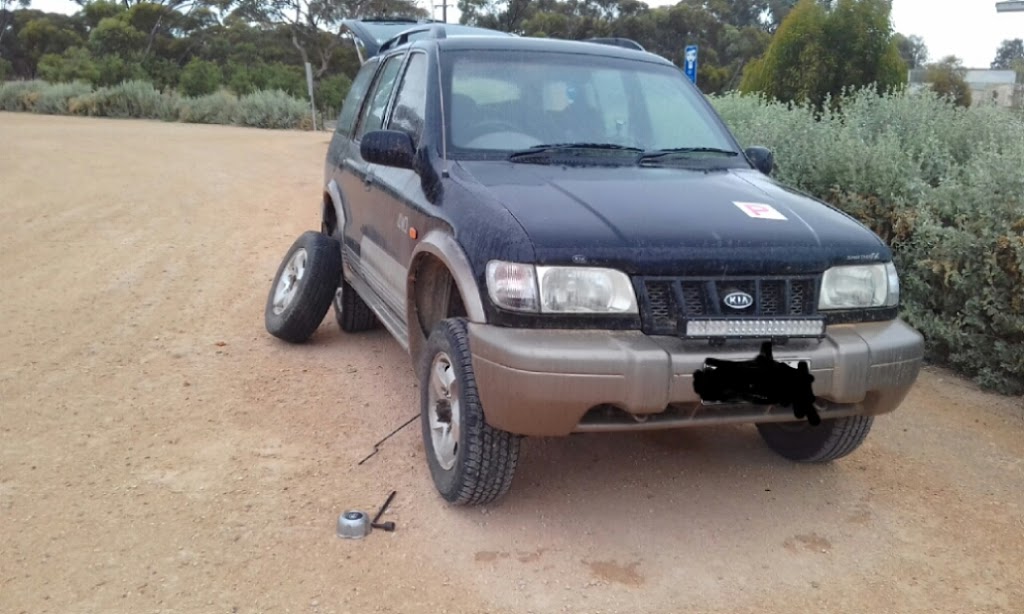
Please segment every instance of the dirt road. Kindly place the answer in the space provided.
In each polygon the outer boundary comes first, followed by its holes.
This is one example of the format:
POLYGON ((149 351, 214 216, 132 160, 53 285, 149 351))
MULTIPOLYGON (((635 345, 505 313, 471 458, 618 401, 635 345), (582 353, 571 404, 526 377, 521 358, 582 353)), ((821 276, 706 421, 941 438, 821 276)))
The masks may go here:
POLYGON ((864 448, 833 466, 797 466, 772 455, 749 425, 655 434, 583 436, 525 442, 520 473, 506 501, 486 509, 448 509, 432 490, 416 425, 402 431, 361 467, 374 442, 417 412, 409 361, 383 331, 346 337, 329 316, 308 346, 290 347, 266 335, 261 315, 272 274, 295 235, 320 225, 317 206, 327 135, 143 122, 0 114, 0 586, 0 613, 302 612, 722 612, 901 612, 1024 612, 1024 401, 988 395, 942 371, 928 369, 902 409, 878 421, 864 448), (334 537, 336 516, 346 508, 375 509, 392 489, 399 491, 389 517, 399 529, 352 543, 334 537))

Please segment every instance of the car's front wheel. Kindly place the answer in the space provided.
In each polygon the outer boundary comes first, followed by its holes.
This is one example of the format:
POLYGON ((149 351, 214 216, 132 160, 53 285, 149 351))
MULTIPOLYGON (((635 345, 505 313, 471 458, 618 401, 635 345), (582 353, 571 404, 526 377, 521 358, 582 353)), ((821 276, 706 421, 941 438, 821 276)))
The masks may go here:
POLYGON ((454 318, 441 321, 431 333, 420 369, 421 409, 422 434, 429 468, 435 487, 445 500, 456 505, 475 505, 489 503, 503 496, 510 489, 518 459, 521 437, 493 428, 486 423, 477 390, 473 371, 465 320, 454 318))
POLYGON ((798 462, 817 463, 827 462, 841 458, 853 452, 863 443, 870 431, 874 420, 873 416, 859 415, 839 418, 825 419, 816 427, 804 422, 764 423, 756 424, 760 435, 771 449, 785 458, 798 462))

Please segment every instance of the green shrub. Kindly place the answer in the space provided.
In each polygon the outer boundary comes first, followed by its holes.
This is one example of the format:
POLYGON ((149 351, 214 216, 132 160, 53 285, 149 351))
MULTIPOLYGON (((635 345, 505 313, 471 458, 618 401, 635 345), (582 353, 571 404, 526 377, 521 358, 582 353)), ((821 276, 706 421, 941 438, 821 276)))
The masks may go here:
POLYGON ((100 71, 87 48, 80 47, 70 47, 61 54, 46 54, 41 57, 37 68, 39 75, 43 80, 54 83, 77 81, 83 81, 96 84, 100 78, 100 71))
POLYGON ((92 90, 92 86, 87 83, 77 81, 68 83, 47 84, 40 90, 40 94, 32 110, 37 113, 61 115, 69 113, 69 104, 72 99, 82 95, 89 94, 92 90))
POLYGON ((100 75, 93 83, 98 86, 114 87, 126 81, 144 81, 146 76, 140 64, 134 61, 124 59, 118 56, 102 56, 95 61, 100 75))
POLYGON ((135 118, 162 119, 166 113, 164 96, 149 83, 142 81, 130 81, 111 87, 101 88, 91 93, 76 97, 69 102, 69 110, 72 114, 118 118, 135 118))
POLYGON ((301 98, 306 96, 306 84, 304 72, 300 67, 283 64, 278 62, 266 64, 261 62, 253 65, 244 66, 232 63, 228 65, 229 87, 234 93, 240 96, 263 90, 281 90, 294 97, 301 98))
POLYGON ((318 108, 323 111, 334 117, 340 110, 341 105, 351 86, 351 81, 345 74, 340 74, 321 80, 317 93, 316 100, 318 108))
POLYGON ((164 121, 173 122, 180 121, 181 110, 182 106, 182 100, 176 92, 165 92, 162 96, 157 111, 157 118, 164 121))
POLYGON ((223 78, 219 67, 214 63, 198 59, 192 59, 181 72, 178 83, 178 87, 183 95, 192 97, 212 94, 218 89, 223 78))
POLYGON ((0 82, 6 81, 9 75, 13 74, 13 64, 9 61, 3 58, 0 58, 0 82))
POLYGON ((232 124, 238 108, 238 99, 233 95, 224 91, 204 96, 180 99, 178 121, 190 123, 225 124, 232 124))
POLYGON ((20 111, 31 111, 40 94, 41 90, 46 84, 41 81, 12 81, 0 83, 0 110, 13 112, 20 111))
POLYGON ((182 70, 178 64, 172 61, 154 56, 148 56, 142 62, 142 68, 147 80, 151 82, 159 90, 166 91, 175 88, 179 81, 182 70))
POLYGON ((926 336, 928 357, 971 376, 982 386, 1009 393, 1024 393, 1024 176, 1024 120, 1005 110, 992 107, 964 109, 929 92, 896 94, 880 97, 866 90, 849 94, 840 106, 844 111, 816 117, 812 109, 732 94, 710 99, 744 145, 767 145, 775 151, 778 179, 837 206, 867 224, 893 248, 902 282, 902 315, 926 336))
POLYGON ((245 126, 264 128, 311 128, 311 118, 309 109, 303 101, 291 97, 279 90, 259 91, 240 98, 234 123, 245 126))

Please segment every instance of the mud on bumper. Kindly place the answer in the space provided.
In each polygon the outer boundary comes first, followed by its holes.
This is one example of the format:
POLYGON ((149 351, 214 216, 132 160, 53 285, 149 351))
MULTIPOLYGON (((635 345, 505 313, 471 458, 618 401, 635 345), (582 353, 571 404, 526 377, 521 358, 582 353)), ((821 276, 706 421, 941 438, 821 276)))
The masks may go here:
MULTIPOLYGON (((703 405, 693 386, 693 373, 704 365, 704 359, 749 360, 759 353, 759 343, 730 344, 714 348, 705 341, 690 341, 673 337, 649 336, 637 331, 553 330, 511 329, 479 324, 469 324, 470 346, 479 394, 488 423, 497 428, 524 435, 555 436, 576 432, 671 428, 693 425, 739 422, 780 422, 794 419, 792 408, 749 404, 703 405)), ((923 355, 923 337, 901 320, 829 326, 824 340, 794 340, 774 348, 775 361, 809 360, 819 412, 823 419, 858 414, 876 415, 893 411, 903 400, 919 374, 923 355)))

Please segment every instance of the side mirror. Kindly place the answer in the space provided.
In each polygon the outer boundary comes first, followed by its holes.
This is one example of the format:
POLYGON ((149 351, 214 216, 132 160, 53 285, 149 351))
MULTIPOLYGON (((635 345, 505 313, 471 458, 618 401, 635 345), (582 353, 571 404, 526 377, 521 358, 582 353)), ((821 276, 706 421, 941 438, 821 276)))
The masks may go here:
POLYGON ((392 130, 370 131, 363 135, 360 145, 360 152, 363 159, 371 163, 400 168, 413 169, 414 165, 415 150, 411 136, 407 132, 392 130))
POLYGON ((756 169, 766 175, 770 175, 774 168, 774 159, 772 151, 764 147, 755 147, 747 148, 744 152, 749 161, 753 164, 756 169))

